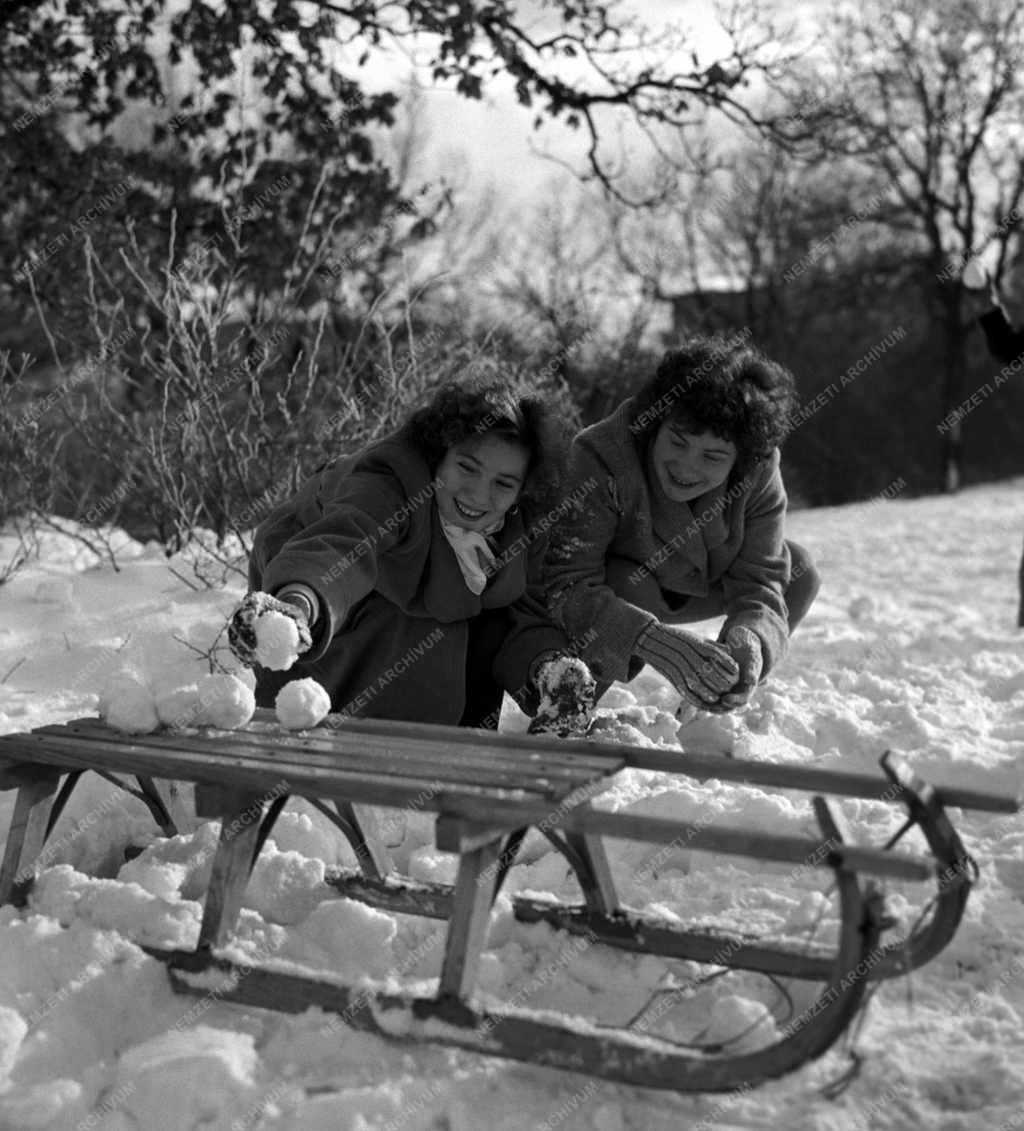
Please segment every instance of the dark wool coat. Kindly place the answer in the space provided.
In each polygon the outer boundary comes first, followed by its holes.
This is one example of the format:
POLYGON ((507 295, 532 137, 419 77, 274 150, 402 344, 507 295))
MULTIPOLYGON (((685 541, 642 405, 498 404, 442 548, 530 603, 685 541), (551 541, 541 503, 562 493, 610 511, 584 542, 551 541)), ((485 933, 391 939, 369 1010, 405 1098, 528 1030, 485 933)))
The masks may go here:
POLYGON ((552 533, 544 572, 549 610, 571 638, 591 638, 581 654, 601 680, 627 680, 637 673, 638 663, 630 664, 638 635, 654 620, 671 623, 697 620, 688 605, 726 613, 726 628, 741 625, 751 628, 763 642, 766 672, 784 656, 789 636, 784 590, 790 579, 790 554, 782 533, 786 501, 777 451, 741 478, 731 475, 723 484, 688 504, 672 504, 673 528, 667 528, 664 508, 657 508, 644 468, 645 448, 640 434, 630 429, 637 415, 632 397, 610 416, 581 432, 572 444, 566 488, 582 500, 552 533))
POLYGON ((1000 306, 982 315, 978 320, 985 334, 988 347, 993 356, 1005 363, 1009 363, 1024 355, 1024 332, 1014 330, 1000 306))
POLYGON ((479 596, 468 589, 455 555, 442 530, 434 496, 436 484, 419 450, 397 433, 319 471, 262 522, 256 532, 249 573, 250 588, 273 593, 289 582, 301 582, 317 592, 321 605, 312 647, 287 673, 260 672, 262 688, 311 675, 331 694, 332 710, 359 716, 457 725, 464 711, 469 622, 482 614, 505 619, 504 640, 494 656, 492 674, 499 685, 520 699, 528 683, 530 662, 545 650, 566 648, 566 639, 547 617, 540 582, 546 540, 526 537, 522 513, 509 514, 496 536, 499 567, 479 596))

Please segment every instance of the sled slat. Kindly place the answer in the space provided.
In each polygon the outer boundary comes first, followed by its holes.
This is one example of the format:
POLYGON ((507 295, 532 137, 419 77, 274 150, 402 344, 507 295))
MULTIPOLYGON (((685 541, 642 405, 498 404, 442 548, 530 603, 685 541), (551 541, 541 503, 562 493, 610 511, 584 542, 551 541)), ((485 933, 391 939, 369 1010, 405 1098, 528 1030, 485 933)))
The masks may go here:
MULTIPOLYGON (((120 734, 101 726, 75 725, 41 728, 36 734, 145 749, 145 757, 158 759, 161 752, 176 752, 192 756, 200 746, 214 757, 236 757, 259 761, 275 772, 296 767, 386 776, 427 779, 436 784, 448 782, 487 787, 491 785, 550 796, 560 796, 594 777, 591 767, 555 766, 554 772, 529 764, 522 766, 481 756, 477 763, 452 763, 443 750, 395 751, 387 748, 368 752, 362 740, 353 751, 351 738, 336 742, 330 752, 280 741, 281 735, 261 736, 245 731, 210 734, 157 734, 138 736, 120 734)), ((601 773, 613 773, 619 761, 615 758, 601 765, 601 773)))
POLYGON ((596 810, 585 804, 573 804, 572 792, 561 802, 550 796, 530 796, 528 789, 452 782, 435 792, 436 776, 407 777, 310 765, 260 749, 256 753, 223 755, 211 743, 195 741, 200 751, 167 748, 163 736, 107 736, 93 729, 87 737, 56 726, 18 737, 22 749, 36 760, 86 768, 96 765, 98 753, 107 769, 213 783, 229 782, 238 789, 279 787, 279 792, 401 806, 414 800, 422 809, 449 813, 482 824, 512 829, 537 824, 558 825, 567 832, 616 837, 775 860, 830 868, 840 857, 844 866, 877 875, 921 880, 933 875, 935 869, 922 858, 845 845, 830 853, 822 852, 821 842, 805 838, 718 827, 681 827, 678 821, 596 810))
MULTIPOLYGON (((435 762, 449 768, 453 766, 492 766, 540 775, 577 778, 590 772, 612 773, 623 765, 621 753, 615 745, 590 743, 583 745, 596 748, 596 753, 582 751, 579 743, 558 740, 560 747, 536 749, 533 736, 524 742, 522 735, 498 735, 494 732, 477 732, 463 728, 398 723, 382 720, 348 720, 333 727, 326 724, 300 732, 284 732, 278 723, 258 720, 260 710, 247 726, 234 731, 195 730, 179 736, 163 731, 145 737, 161 743, 180 737, 228 746, 251 745, 274 750, 324 755, 336 762, 341 757, 367 757, 411 760, 416 763, 435 762), (466 743, 467 733, 474 741, 466 743)), ((75 733, 109 735, 113 733, 98 718, 86 718, 42 730, 69 730, 75 733)))
MULTIPOLYGON (((901 791, 889 780, 878 775, 798 765, 793 766, 774 763, 723 757, 717 754, 625 747, 620 749, 625 767, 684 774, 701 778, 736 782, 900 803, 901 791)), ((1020 810, 1020 799, 1014 796, 971 789, 955 785, 936 785, 932 785, 942 805, 999 813, 1014 813, 1020 810)))
MULTIPOLYGON (((86 741, 81 738, 41 734, 30 756, 35 761, 61 766, 89 769, 101 761, 109 769, 135 774, 144 768, 151 776, 217 784, 227 781, 240 788, 270 788, 279 785, 283 791, 303 796, 309 794, 332 799, 339 798, 387 806, 402 806, 417 798, 429 798, 436 785, 436 779, 424 776, 409 778, 393 775, 331 771, 275 760, 269 755, 262 758, 219 755, 213 752, 188 752, 180 750, 162 750, 154 754, 143 745, 86 741)), ((492 798, 522 800, 527 797, 527 790, 480 786, 467 783, 446 783, 437 798, 473 797, 480 800, 492 798)), ((424 801, 420 807, 434 808, 424 801)))
POLYGON ((344 757, 335 758, 332 765, 309 761, 299 751, 291 758, 267 748, 254 747, 251 751, 226 753, 194 736, 175 739, 181 746, 171 746, 163 736, 102 735, 95 731, 86 735, 48 729, 21 737, 34 744, 27 756, 35 761, 89 768, 100 761, 108 769, 167 778, 183 777, 206 782, 236 781, 246 785, 287 780, 290 791, 301 794, 313 790, 319 796, 347 798, 352 789, 351 799, 385 805, 404 804, 416 796, 433 794, 525 797, 532 793, 553 801, 570 792, 577 783, 573 778, 556 782, 513 775, 494 775, 489 779, 485 770, 463 782, 431 762, 414 773, 390 772, 386 764, 377 762, 364 769, 349 769, 344 757), (163 739, 159 745, 151 739, 163 739))
MULTIPOLYGON (((900 797, 889 779, 878 774, 854 772, 837 768, 789 765, 745 759, 725 758, 720 754, 681 750, 649 748, 585 739, 572 739, 571 750, 578 759, 595 758, 601 762, 614 755, 626 767, 760 785, 899 803, 900 797)), ((419 723, 350 718, 338 722, 339 716, 330 716, 320 729, 331 729, 335 733, 390 735, 421 741, 436 735, 450 750, 465 747, 503 752, 505 757, 511 757, 525 745, 544 753, 564 753, 567 743, 560 738, 483 732, 467 728, 432 726, 426 729, 419 723)), ((1021 809, 1021 798, 1013 793, 979 790, 954 784, 933 784, 940 802, 947 807, 972 808, 990 812, 1015 813, 1021 809)), ((274 712, 258 708, 253 721, 274 725, 274 712)))
POLYGON ((60 776, 55 774, 36 778, 21 785, 18 791, 0 869, 0 903, 21 899, 25 885, 34 877, 38 861, 43 852, 50 825, 50 816, 54 796, 57 792, 60 776))

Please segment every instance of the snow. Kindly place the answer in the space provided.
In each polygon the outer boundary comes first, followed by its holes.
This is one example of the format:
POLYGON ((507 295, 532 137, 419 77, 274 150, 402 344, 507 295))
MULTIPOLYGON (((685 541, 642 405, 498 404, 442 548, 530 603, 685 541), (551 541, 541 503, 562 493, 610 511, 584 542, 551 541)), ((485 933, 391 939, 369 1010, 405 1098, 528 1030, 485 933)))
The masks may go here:
MULTIPOLYGON (((848 1068, 845 1045, 779 1081, 725 1095, 684 1095, 633 1088, 432 1045, 392 1043, 350 1028, 317 1010, 292 1016, 231 1005, 212 986, 191 997, 173 993, 165 968, 141 948, 195 946, 219 824, 194 817, 190 787, 179 791, 179 836, 162 839, 141 802, 86 773, 54 830, 27 909, 0 908, 0 1131, 184 1131, 388 1129, 631 1131, 729 1129, 1002 1131, 1024 1126, 1024 823, 1020 816, 953 812, 953 820, 982 871, 952 945, 921 970, 878 988, 855 1042, 863 1064, 850 1086, 833 1099, 822 1091, 848 1068)), ((1014 627, 1024 481, 942 497, 796 512, 788 533, 815 554, 825 579, 822 592, 786 658, 741 714, 695 717, 677 732, 684 746, 776 762, 874 771, 883 749, 895 748, 927 779, 1019 795, 1024 783, 1024 634, 1014 627)), ((209 690, 210 656, 231 667, 221 630, 243 594, 240 577, 215 590, 188 588, 189 562, 117 536, 119 573, 67 535, 47 534, 42 559, 17 571, 0 591, 0 731, 11 732, 97 713, 100 691, 116 677, 129 693, 209 690)), ((482 1001, 498 1014, 512 1002, 534 1011, 555 1009, 615 1025, 657 1015, 647 1031, 685 1041, 722 1040, 757 1048, 788 1016, 780 987, 766 978, 614 950, 512 917, 512 894, 578 897, 567 867, 542 836, 532 833, 496 904, 479 980, 482 1001)), ((444 924, 340 900, 324 882, 326 869, 355 861, 338 829, 300 801, 285 808, 255 868, 229 952, 235 961, 308 966, 360 987, 373 977, 397 987, 432 993, 442 960, 444 924)), ((826 944, 834 938, 837 911, 828 873, 676 847, 609 842, 610 865, 624 903, 685 922, 826 944)), ((613 779, 599 804, 620 811, 667 816, 682 822, 816 835, 807 795, 629 769, 613 779)), ((631 686, 613 686, 600 705, 597 738, 674 748, 679 698, 658 675, 645 672, 631 686)), ((435 848, 429 814, 380 812, 398 865, 418 879, 451 879, 455 860, 435 848)), ((855 841, 879 845, 900 826, 896 808, 866 801, 835 799, 855 841)), ((922 884, 886 883, 888 911, 912 924, 931 894, 922 884)), ((811 1003, 813 988, 786 980, 797 1013, 811 1003)), ((501 728, 523 732, 528 720, 509 707, 501 728)), ((0 828, 7 829, 15 796, 0 793, 0 828)), ((13 540, 0 535, 0 564, 10 556, 13 540)))
POLYGON ((308 677, 298 680, 294 680, 284 685, 278 693, 275 700, 276 717, 283 726, 293 731, 317 726, 330 712, 330 697, 324 688, 313 678, 308 677))

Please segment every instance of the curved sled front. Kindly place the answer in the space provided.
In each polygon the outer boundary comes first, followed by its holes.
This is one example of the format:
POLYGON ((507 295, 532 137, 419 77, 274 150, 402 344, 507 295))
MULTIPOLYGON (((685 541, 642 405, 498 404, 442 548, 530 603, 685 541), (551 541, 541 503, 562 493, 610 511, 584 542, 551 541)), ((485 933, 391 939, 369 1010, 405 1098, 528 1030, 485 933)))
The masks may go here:
POLYGON ((559 1069, 583 1073, 631 1085, 685 1092, 724 1092, 786 1074, 822 1054, 842 1035, 860 1009, 870 979, 866 976, 884 924, 881 895, 871 888, 863 897, 855 874, 840 872, 838 878, 843 929, 832 975, 812 1005, 787 1025, 782 1038, 760 1050, 740 1054, 702 1054, 659 1037, 597 1025, 590 1021, 523 1009, 487 1010, 457 996, 441 994, 433 998, 375 992, 260 967, 247 969, 204 953, 148 951, 168 963, 172 983, 179 992, 211 995, 236 1004, 296 1013, 315 1007, 339 1015, 348 1026, 392 1039, 432 1042, 559 1069))
MULTIPOLYGON (((695 931, 674 927, 658 917, 624 907, 607 911, 588 902, 570 906, 552 900, 517 897, 513 902, 514 915, 523 922, 539 922, 579 935, 596 934, 602 943, 624 949, 721 965, 763 973, 812 980, 827 979, 835 958, 831 948, 783 942, 760 943, 740 934, 713 930, 695 931)), ((977 867, 950 821, 936 790, 918 777, 888 751, 881 758, 882 768, 897 789, 892 796, 907 805, 908 818, 892 843, 915 825, 919 827, 935 860, 937 889, 929 921, 908 937, 883 943, 873 957, 870 978, 882 980, 907 973, 933 959, 953 939, 965 910, 977 867)), ((550 838, 573 868, 584 894, 591 883, 585 863, 573 851, 567 851, 555 836, 550 838)))
MULTIPOLYGON (((722 965, 761 973, 817 981, 827 980, 837 957, 833 947, 804 942, 764 941, 736 932, 678 927, 663 917, 619 904, 595 839, 549 832, 545 835, 572 867, 585 901, 568 904, 552 898, 517 896, 512 899, 514 917, 525 923, 541 922, 572 934, 596 938, 602 944, 635 952, 722 965)), ((871 967, 870 979, 886 979, 910 972, 935 957, 955 937, 978 869, 948 817, 942 796, 887 750, 879 761, 891 785, 882 789, 877 778, 866 781, 854 775, 835 775, 842 792, 906 805, 908 818, 893 842, 916 824, 931 850, 937 887, 928 921, 909 936, 882 942, 871 967)), ((364 867, 363 875, 339 871, 328 880, 338 893, 393 911, 446 919, 451 913, 453 886, 413 881, 400 876, 375 873, 364 867)), ((972 792, 955 800, 1007 811, 1015 810, 1015 802, 972 792)), ((794 787, 806 775, 817 784, 826 771, 806 771, 761 764, 761 777, 770 777, 772 769, 788 770, 793 780, 783 782, 794 787)), ((359 826, 345 830, 357 852, 363 847, 359 826)), ((730 765, 716 771, 725 779, 748 774, 730 765)), ((840 861, 824 854, 819 863, 835 866, 840 861)), ((641 751, 637 754, 649 761, 653 752, 641 751)))

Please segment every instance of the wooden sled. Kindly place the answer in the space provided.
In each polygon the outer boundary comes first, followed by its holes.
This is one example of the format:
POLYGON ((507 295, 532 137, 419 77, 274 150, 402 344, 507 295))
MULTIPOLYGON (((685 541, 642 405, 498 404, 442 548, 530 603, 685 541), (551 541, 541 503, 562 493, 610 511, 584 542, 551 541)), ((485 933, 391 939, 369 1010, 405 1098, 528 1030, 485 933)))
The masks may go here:
POLYGON ((393 1038, 435 1042, 643 1086, 681 1091, 727 1091, 784 1074, 827 1051, 857 1016, 872 980, 901 973, 931 959, 951 938, 963 913, 976 868, 944 812, 947 806, 1015 813, 1018 801, 972 790, 928 787, 888 754, 879 777, 592 742, 506 735, 374 720, 337 720, 298 735, 281 733, 269 711, 241 731, 123 735, 90 718, 0 738, 0 788, 19 790, 0 872, 0 901, 25 902, 35 875, 49 862, 46 842, 80 775, 89 769, 130 790, 146 804, 166 836, 176 827, 158 779, 195 781, 198 814, 222 820, 196 951, 148 951, 167 963, 174 987, 251 1006, 298 1012, 313 1006, 337 1013, 347 1024, 393 1038), (514 899, 515 915, 624 949, 821 981, 819 994, 774 1043, 752 1052, 701 1051, 661 1037, 526 1008, 487 1008, 473 993, 493 902, 529 827, 539 827, 570 863, 580 883, 582 902, 574 905, 527 898, 514 899), (446 948, 436 994, 427 996, 349 988, 324 975, 301 976, 268 966, 238 967, 216 954, 233 932, 253 865, 283 806, 292 795, 304 797, 339 826, 354 848, 362 873, 336 876, 334 885, 340 893, 391 909, 449 920, 446 948), (685 847, 827 869, 834 873, 840 908, 839 942, 833 949, 773 945, 732 933, 688 930, 619 903, 603 843, 607 836, 658 845, 678 845, 685 834, 685 847), (900 803, 907 807, 906 827, 921 826, 931 857, 851 844, 823 795, 812 798, 820 839, 746 831, 601 810, 592 801, 612 775, 626 766, 900 803), (425 885, 394 875, 367 805, 435 812, 437 846, 460 856, 453 885, 425 885), (861 875, 938 884, 933 915, 911 938, 893 942, 881 890, 861 875))

